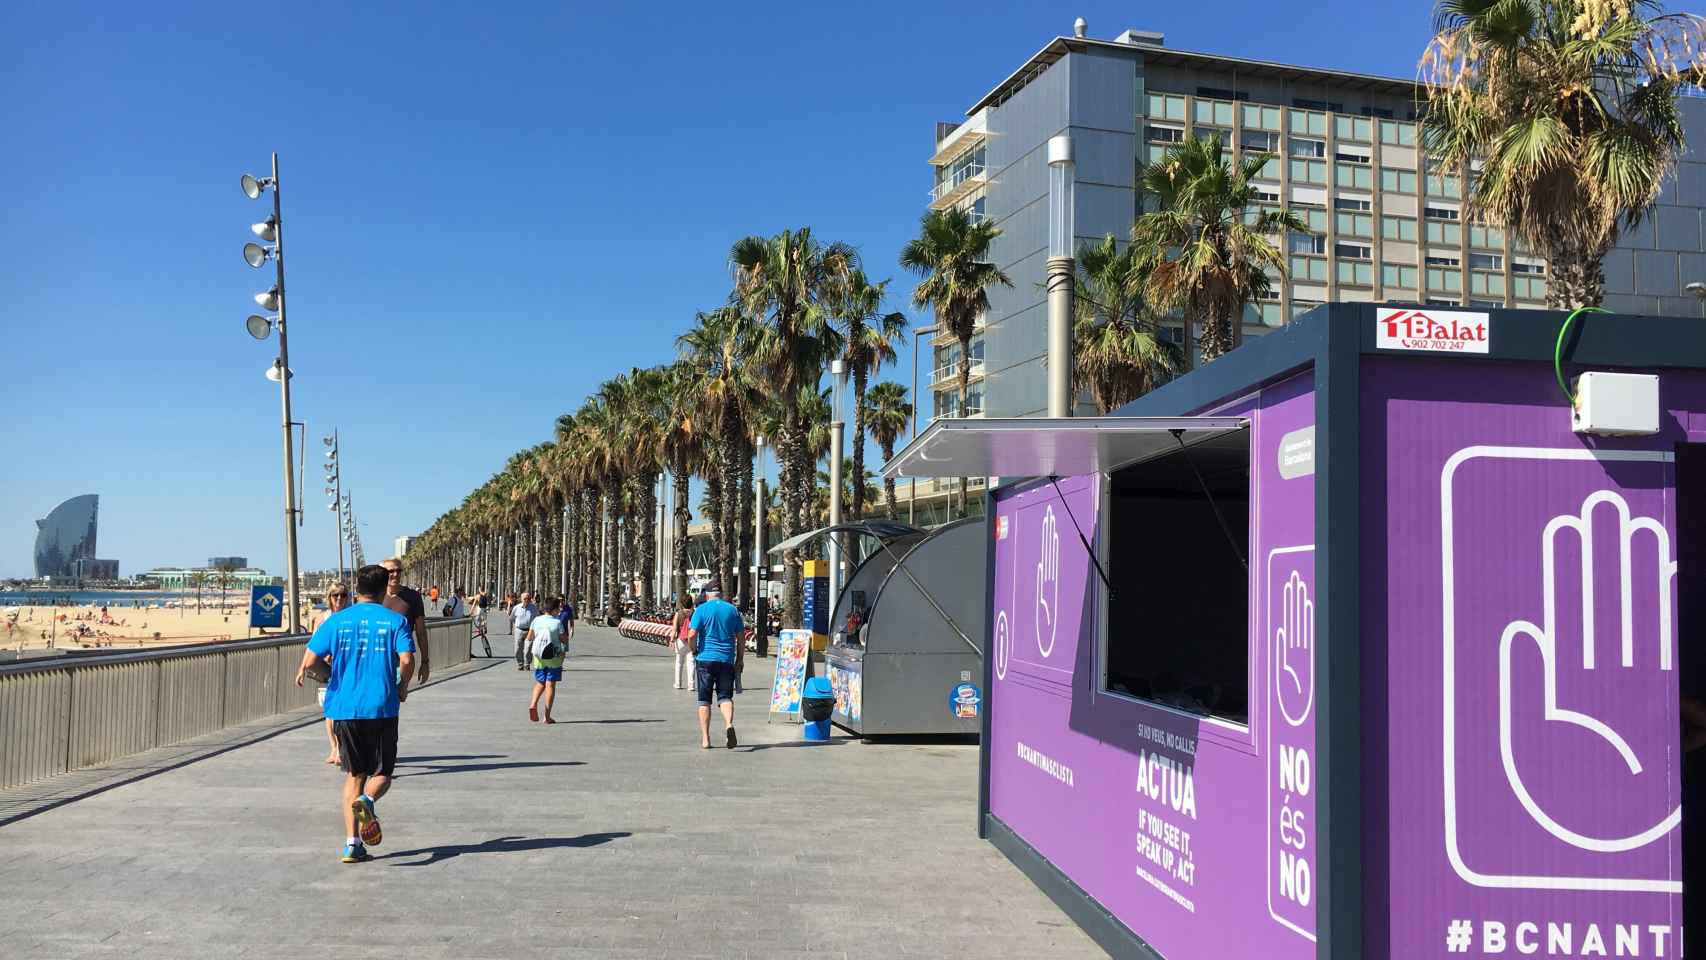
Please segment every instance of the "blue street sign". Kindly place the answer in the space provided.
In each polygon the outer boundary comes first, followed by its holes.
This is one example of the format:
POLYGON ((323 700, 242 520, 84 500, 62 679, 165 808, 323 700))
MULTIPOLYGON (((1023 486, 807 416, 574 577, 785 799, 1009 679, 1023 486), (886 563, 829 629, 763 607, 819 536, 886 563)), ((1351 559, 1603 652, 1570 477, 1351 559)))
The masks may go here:
POLYGON ((251 589, 250 627, 280 627, 283 622, 285 599, 283 586, 254 585, 251 589))

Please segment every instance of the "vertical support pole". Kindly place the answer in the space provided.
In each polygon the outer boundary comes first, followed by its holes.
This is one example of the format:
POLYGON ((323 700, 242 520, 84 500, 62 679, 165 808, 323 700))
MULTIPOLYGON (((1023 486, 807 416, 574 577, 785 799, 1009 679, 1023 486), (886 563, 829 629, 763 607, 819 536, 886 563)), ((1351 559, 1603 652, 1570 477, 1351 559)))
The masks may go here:
POLYGON ((285 505, 285 520, 287 575, 287 601, 289 609, 289 629, 291 634, 299 634, 301 630, 296 522, 297 510, 295 486, 286 307, 284 249, 278 157, 275 151, 272 155, 272 190, 274 201, 275 240, 274 255, 279 314, 278 325, 279 336, 278 375, 281 391, 285 505))

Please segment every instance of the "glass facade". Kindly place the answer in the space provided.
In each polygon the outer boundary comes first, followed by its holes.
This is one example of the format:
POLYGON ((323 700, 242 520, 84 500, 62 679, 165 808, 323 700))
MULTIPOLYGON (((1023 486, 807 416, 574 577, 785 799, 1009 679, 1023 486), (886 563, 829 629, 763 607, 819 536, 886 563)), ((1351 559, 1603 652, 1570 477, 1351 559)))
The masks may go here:
POLYGON ((54 508, 46 518, 37 521, 38 531, 33 552, 36 577, 72 578, 78 575, 76 561, 96 559, 98 495, 90 494, 71 498, 54 508))

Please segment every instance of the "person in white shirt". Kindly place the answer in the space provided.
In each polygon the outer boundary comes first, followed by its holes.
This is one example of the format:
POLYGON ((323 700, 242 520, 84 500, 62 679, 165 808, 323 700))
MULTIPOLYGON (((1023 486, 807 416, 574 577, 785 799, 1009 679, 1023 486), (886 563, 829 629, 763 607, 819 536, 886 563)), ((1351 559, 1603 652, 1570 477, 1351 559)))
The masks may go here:
POLYGON ((545 613, 532 618, 528 634, 528 649, 531 655, 535 681, 529 707, 530 720, 536 722, 540 719, 539 708, 542 698, 544 709, 544 723, 556 724, 552 716, 556 687, 562 676, 562 666, 567 646, 564 624, 558 616, 562 603, 560 598, 552 597, 545 600, 545 613))
POLYGON ((467 606, 462 596, 463 592, 462 588, 458 587, 446 599, 440 613, 441 618, 450 618, 467 616, 467 606))
POLYGON ((517 670, 528 670, 527 635, 534 619, 538 616, 539 610, 532 602, 531 592, 523 592, 518 603, 510 610, 511 634, 515 641, 515 653, 517 670))

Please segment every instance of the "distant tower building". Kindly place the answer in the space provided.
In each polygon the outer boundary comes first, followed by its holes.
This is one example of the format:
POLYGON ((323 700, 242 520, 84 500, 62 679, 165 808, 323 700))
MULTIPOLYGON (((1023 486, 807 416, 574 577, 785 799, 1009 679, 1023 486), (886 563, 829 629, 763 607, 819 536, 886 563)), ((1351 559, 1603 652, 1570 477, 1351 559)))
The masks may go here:
POLYGON ((43 519, 37 521, 38 532, 33 552, 36 577, 69 578, 78 576, 77 561, 94 559, 96 555, 98 495, 90 494, 70 498, 56 507, 43 519))
POLYGON ((394 555, 399 558, 403 557, 413 544, 418 538, 414 536, 401 536, 396 538, 394 545, 394 555))
POLYGON ((207 564, 208 568, 213 569, 228 568, 233 570, 247 568, 249 567, 248 557, 238 556, 228 556, 226 557, 210 557, 207 564))

